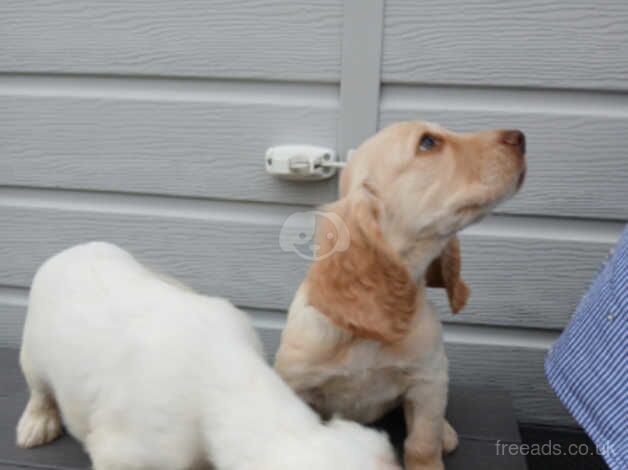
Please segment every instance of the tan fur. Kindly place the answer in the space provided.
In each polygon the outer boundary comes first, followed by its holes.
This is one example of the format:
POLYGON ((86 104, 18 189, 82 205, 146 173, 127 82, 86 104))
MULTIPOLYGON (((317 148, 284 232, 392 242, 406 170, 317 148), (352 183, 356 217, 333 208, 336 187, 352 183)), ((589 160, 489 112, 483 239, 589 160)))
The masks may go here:
POLYGON ((448 370, 439 318, 425 296, 425 286, 446 288, 452 312, 457 313, 465 306, 470 292, 461 275, 461 254, 456 232, 479 220, 499 203, 513 195, 522 184, 525 167, 521 134, 497 130, 471 134, 456 134, 431 123, 405 122, 384 129, 361 145, 341 175, 339 200, 323 209, 340 217, 348 229, 351 241, 347 250, 333 250, 338 237, 335 228, 324 216, 318 221, 316 242, 319 246, 319 259, 313 263, 291 306, 275 364, 282 377, 318 411, 327 415, 337 413, 362 422, 373 421, 398 404, 404 403, 408 428, 406 444, 406 469, 443 469, 441 452, 453 450, 457 444, 456 432, 444 419, 447 400, 448 370), (437 138, 435 147, 424 152, 419 143, 426 132, 437 138))
MULTIPOLYGON (((416 309, 418 289, 408 269, 384 239, 378 221, 380 211, 373 195, 364 188, 353 197, 347 197, 325 208, 340 216, 348 226, 351 237, 349 250, 336 252, 313 263, 308 275, 310 304, 326 315, 333 323, 357 336, 387 342, 397 341, 406 334, 410 320, 416 309)), ((323 254, 333 250, 334 239, 327 236, 333 229, 329 220, 322 217, 317 228, 316 243, 323 254)))

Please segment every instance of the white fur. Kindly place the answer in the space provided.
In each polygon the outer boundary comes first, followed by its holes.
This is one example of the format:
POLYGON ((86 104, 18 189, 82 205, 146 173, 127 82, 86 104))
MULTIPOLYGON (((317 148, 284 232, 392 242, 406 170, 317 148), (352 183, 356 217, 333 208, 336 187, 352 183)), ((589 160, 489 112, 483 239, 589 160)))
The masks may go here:
POLYGON ((392 449, 385 435, 336 418, 325 425, 264 362, 259 341, 245 314, 223 299, 202 296, 163 276, 151 272, 123 250, 111 244, 95 242, 70 248, 47 261, 38 271, 33 282, 20 359, 32 396, 18 425, 17 442, 26 448, 48 442, 59 435, 61 416, 68 431, 84 444, 97 470, 207 468, 209 460, 219 469, 234 470, 330 470, 368 470, 397 469, 392 449))

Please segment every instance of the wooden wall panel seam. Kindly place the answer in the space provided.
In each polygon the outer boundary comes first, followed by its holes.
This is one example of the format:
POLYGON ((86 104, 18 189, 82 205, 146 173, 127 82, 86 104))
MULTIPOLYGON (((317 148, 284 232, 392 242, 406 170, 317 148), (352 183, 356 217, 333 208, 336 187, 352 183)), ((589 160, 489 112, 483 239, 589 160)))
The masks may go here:
POLYGON ((100 99, 169 102, 217 102, 243 104, 266 104, 296 106, 307 105, 325 108, 337 109, 339 104, 339 85, 335 83, 327 83, 272 80, 241 80, 162 77, 71 75, 29 74, 12 74, 0 73, 0 96, 8 96, 100 99))

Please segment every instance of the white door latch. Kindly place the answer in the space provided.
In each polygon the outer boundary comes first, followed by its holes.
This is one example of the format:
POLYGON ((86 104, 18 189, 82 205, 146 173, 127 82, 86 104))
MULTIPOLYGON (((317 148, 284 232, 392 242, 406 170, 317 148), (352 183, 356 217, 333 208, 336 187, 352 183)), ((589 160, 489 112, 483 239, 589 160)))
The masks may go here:
POLYGON ((345 163, 339 161, 337 152, 329 148, 305 145, 285 145, 268 148, 265 155, 265 166, 268 173, 283 179, 296 180, 309 180, 311 181, 327 179, 335 175, 338 168, 343 167, 345 163))

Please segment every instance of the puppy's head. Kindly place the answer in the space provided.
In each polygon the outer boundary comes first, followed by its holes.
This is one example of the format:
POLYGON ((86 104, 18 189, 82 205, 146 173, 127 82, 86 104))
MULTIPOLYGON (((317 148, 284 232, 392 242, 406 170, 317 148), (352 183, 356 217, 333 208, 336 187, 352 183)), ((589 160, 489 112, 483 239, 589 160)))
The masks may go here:
POLYGON ((418 239, 450 236, 465 226, 487 214, 493 207, 513 195, 521 186, 525 173, 525 136, 518 130, 495 130, 466 134, 454 133, 434 124, 419 122, 405 122, 390 126, 366 141, 358 148, 342 175, 340 185, 341 196, 346 196, 367 181, 374 189, 385 206, 388 223, 418 239))
MULTIPOLYGON (((525 136, 518 130, 495 130, 469 134, 458 134, 433 124, 417 122, 395 124, 381 131, 358 148, 341 176, 340 187, 341 199, 326 208, 345 221, 351 234, 350 248, 313 264, 310 274, 310 301, 336 323, 359 335, 390 341, 402 337, 415 310, 417 299, 416 284, 409 270, 421 265, 428 286, 446 288, 452 310, 456 313, 464 306, 470 291, 460 276, 461 258, 456 232, 483 217, 494 207, 514 194, 522 185, 525 173, 525 136)), ((322 247, 326 247, 326 226, 321 223, 317 230, 317 240, 322 247)))
POLYGON ((454 314, 464 308, 470 291, 460 276, 461 259, 459 242, 455 236, 457 231, 485 216, 491 209, 516 193, 523 183, 526 170, 524 134, 517 130, 493 130, 465 134, 455 133, 435 124, 423 122, 403 122, 386 128, 365 142, 356 152, 341 177, 340 190, 343 196, 355 190, 366 181, 373 187, 385 208, 384 224, 388 225, 393 236, 408 237, 419 240, 442 239, 444 243, 441 255, 431 263, 426 272, 427 286, 446 288, 454 314))

